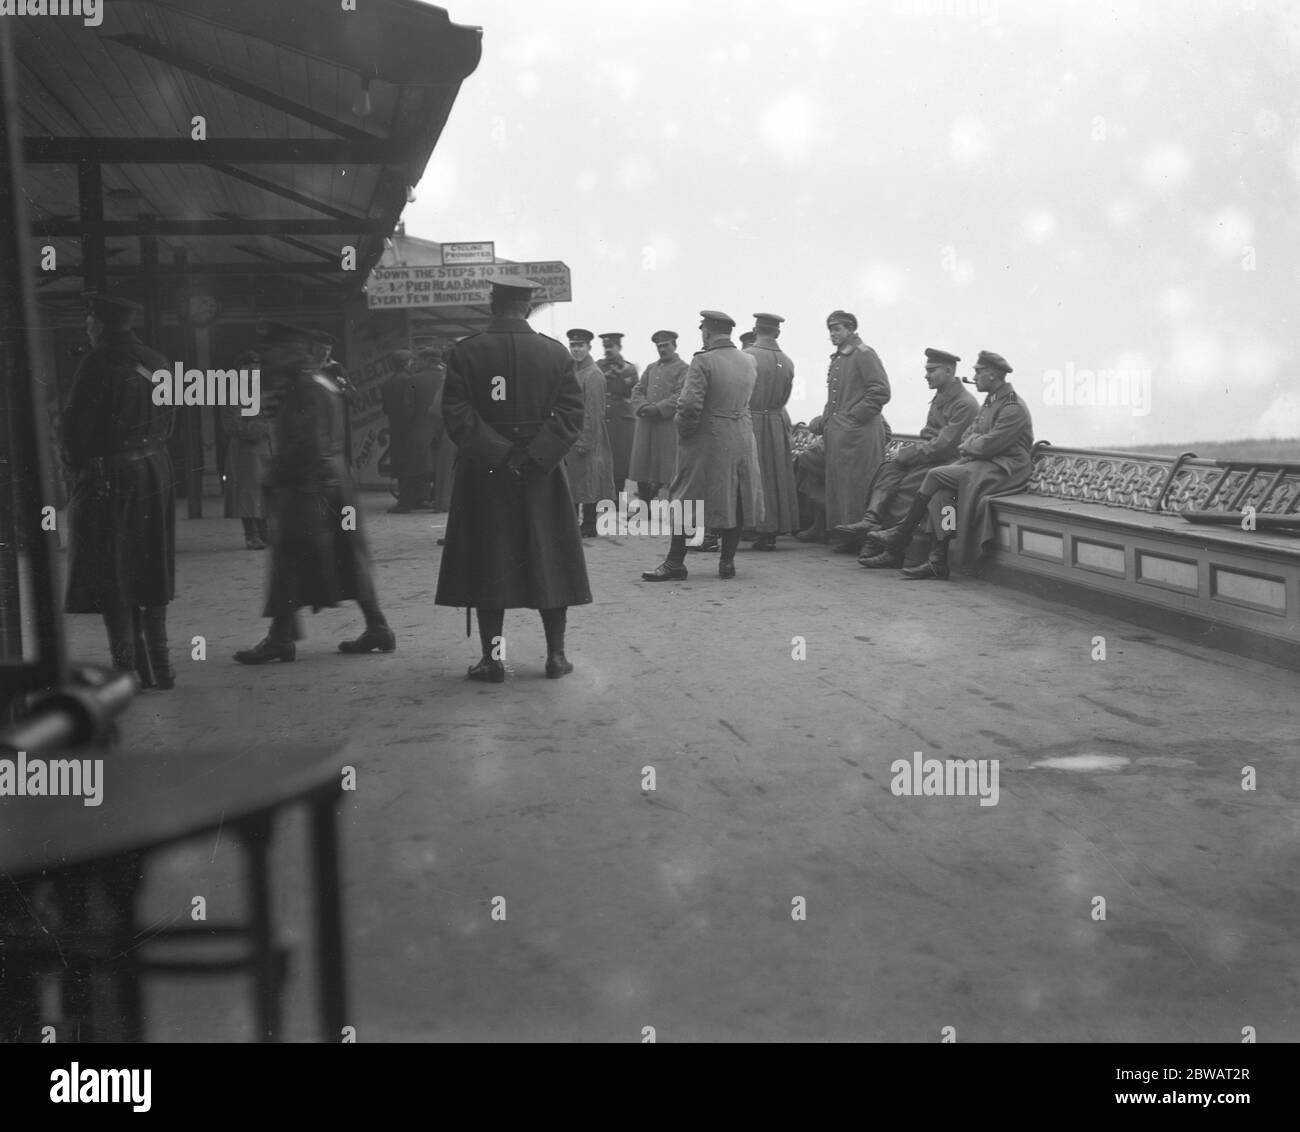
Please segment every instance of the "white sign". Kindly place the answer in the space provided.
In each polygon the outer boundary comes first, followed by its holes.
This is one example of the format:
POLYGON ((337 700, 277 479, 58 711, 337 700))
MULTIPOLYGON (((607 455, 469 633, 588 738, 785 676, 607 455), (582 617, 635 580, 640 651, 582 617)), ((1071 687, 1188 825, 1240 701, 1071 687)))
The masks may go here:
POLYGON ((444 266, 456 266, 495 263, 494 241, 482 241, 480 242, 445 243, 441 245, 442 262, 444 266))
POLYGON ((489 305, 491 287, 487 280, 494 275, 511 275, 532 280, 543 287, 537 302, 566 302, 572 300, 570 268, 561 261, 510 264, 500 263, 480 265, 375 267, 365 287, 368 309, 420 308, 489 305))

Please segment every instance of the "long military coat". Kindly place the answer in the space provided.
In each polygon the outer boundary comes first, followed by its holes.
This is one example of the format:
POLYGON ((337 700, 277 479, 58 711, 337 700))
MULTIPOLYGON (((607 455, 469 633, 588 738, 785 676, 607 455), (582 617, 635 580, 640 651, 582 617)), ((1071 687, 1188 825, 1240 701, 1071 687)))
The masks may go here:
POLYGON ((174 535, 175 511, 173 470, 166 445, 174 420, 171 407, 153 405, 153 371, 171 368, 166 358, 140 341, 128 330, 106 331, 97 346, 84 357, 78 367, 70 399, 61 419, 61 429, 75 483, 69 502, 70 538, 65 610, 70 613, 95 613, 121 607, 166 605, 174 596, 174 535))
POLYGON ((262 484, 272 456, 272 440, 275 426, 271 415, 264 404, 261 412, 252 417, 242 415, 239 406, 229 406, 221 408, 223 430, 228 438, 226 464, 226 488, 234 515, 241 518, 263 518, 266 514, 262 484))
POLYGON ((861 518, 869 487, 886 451, 887 429, 880 412, 891 396, 888 378, 875 351, 854 335, 832 356, 828 376, 828 398, 821 422, 825 443, 826 470, 825 477, 826 523, 828 527, 855 522, 861 518))
POLYGON ((736 348, 729 338, 716 339, 692 358, 678 400, 676 422, 679 440, 676 472, 669 489, 670 499, 703 500, 705 527, 725 529, 740 525, 736 502, 739 494, 745 524, 755 525, 764 518, 763 492, 749 404, 757 377, 754 359, 736 348))
POLYGON ((565 457, 565 465, 574 504, 597 503, 607 498, 615 501, 614 464, 610 440, 605 420, 606 386, 605 379, 594 360, 588 357, 583 365, 575 368, 575 375, 583 392, 584 414, 581 432, 565 457))
POLYGON ((390 420, 390 441, 389 456, 392 473, 395 478, 412 478, 432 476, 435 468, 433 446, 435 422, 428 412, 438 392, 438 373, 430 367, 395 375, 387 380, 381 388, 382 407, 390 420))
POLYGON ((524 319, 493 318, 485 332, 461 340, 449 354, 442 405, 447 433, 458 446, 454 487, 436 595, 436 604, 485 608, 549 608, 588 603, 592 600, 575 510, 562 462, 581 431, 585 408, 570 353, 563 345, 532 330, 524 319), (513 451, 527 452, 537 469, 523 484, 516 483, 506 471, 506 461, 513 451), (493 399, 494 376, 505 376, 504 399, 493 399))
MULTIPOLYGON (((996 524, 988 503, 994 497, 1023 490, 1032 473, 1033 432, 1031 414, 1008 382, 998 392, 987 395, 973 422, 963 435, 961 442, 972 455, 959 457, 955 466, 965 470, 956 505, 957 528, 950 550, 952 565, 970 573, 978 569, 982 555, 996 539, 996 524)), ((930 515, 935 530, 941 530, 943 498, 937 493, 930 504, 930 515)))
POLYGON ((284 399, 278 415, 268 484, 272 490, 272 549, 267 597, 263 616, 282 616, 307 605, 314 612, 352 598, 364 603, 375 599, 369 555, 354 487, 346 462, 344 436, 345 409, 343 392, 330 378, 313 367, 287 375, 272 374, 285 383, 284 399))
POLYGON ((638 379, 636 366, 624 358, 616 363, 601 358, 597 363, 605 379, 606 389, 605 419, 610 439, 613 461, 613 474, 617 491, 622 490, 628 475, 636 419, 630 399, 638 379))
POLYGON ((744 351, 755 359, 757 376, 750 406, 764 493, 764 518, 759 524, 747 524, 763 534, 791 533, 799 530, 799 509, 790 444, 790 423, 785 408, 791 394, 795 365, 778 347, 756 344, 744 351))
POLYGON ((642 375, 632 394, 631 403, 634 414, 645 404, 651 408, 647 415, 636 415, 632 449, 629 464, 629 477, 635 481, 662 484, 670 483, 675 475, 677 451, 677 433, 674 421, 678 399, 688 368, 687 362, 674 354, 670 360, 651 363, 642 375))

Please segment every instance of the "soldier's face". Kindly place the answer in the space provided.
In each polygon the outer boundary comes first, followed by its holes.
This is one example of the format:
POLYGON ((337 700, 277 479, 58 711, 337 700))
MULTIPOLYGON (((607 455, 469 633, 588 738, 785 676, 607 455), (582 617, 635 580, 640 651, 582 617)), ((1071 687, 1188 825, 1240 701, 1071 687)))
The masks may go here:
POLYGON ((675 342, 671 340, 666 340, 655 343, 661 360, 667 360, 671 358, 675 351, 675 342))
POLYGON ((837 348, 841 347, 847 340, 852 332, 846 324, 837 322, 829 325, 828 331, 831 342, 837 348))
POLYGON ((608 360, 621 360, 621 346, 614 343, 604 343, 604 357, 608 360))
POLYGON ((977 367, 974 374, 976 387, 980 392, 987 393, 996 388, 1002 381, 1004 376, 1001 371, 990 367, 977 367))
POLYGON ((930 389, 938 391, 955 373, 953 366, 946 364, 927 365, 925 369, 925 379, 930 389))
POLYGON ((591 348, 589 343, 578 341, 570 341, 569 346, 570 352, 574 359, 579 362, 583 362, 589 357, 591 348))

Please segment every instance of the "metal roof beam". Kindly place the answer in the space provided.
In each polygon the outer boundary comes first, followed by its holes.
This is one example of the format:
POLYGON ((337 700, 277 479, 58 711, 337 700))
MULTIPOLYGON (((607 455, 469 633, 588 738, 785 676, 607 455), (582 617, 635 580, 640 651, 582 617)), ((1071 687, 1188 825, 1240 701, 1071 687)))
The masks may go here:
POLYGON ((212 161, 209 166, 226 175, 285 199, 339 220, 358 221, 363 219, 343 210, 331 206, 278 184, 227 164, 212 161))
POLYGON ((404 165, 408 155, 400 142, 384 139, 351 140, 276 138, 214 138, 201 141, 173 138, 87 137, 28 137, 23 139, 23 161, 34 164, 63 164, 91 160, 107 164, 188 164, 239 163, 243 164, 404 165))
POLYGON ((339 121, 327 115, 191 56, 186 53, 143 35, 120 34, 105 37, 110 40, 264 104, 338 136, 355 141, 374 140, 377 136, 365 130, 339 121))
POLYGON ((105 221, 93 226, 77 221, 58 221, 36 222, 31 226, 33 235, 49 238, 81 235, 93 232, 105 237, 144 236, 257 236, 387 235, 391 228, 382 220, 284 219, 258 220, 194 220, 139 219, 127 221, 105 221))

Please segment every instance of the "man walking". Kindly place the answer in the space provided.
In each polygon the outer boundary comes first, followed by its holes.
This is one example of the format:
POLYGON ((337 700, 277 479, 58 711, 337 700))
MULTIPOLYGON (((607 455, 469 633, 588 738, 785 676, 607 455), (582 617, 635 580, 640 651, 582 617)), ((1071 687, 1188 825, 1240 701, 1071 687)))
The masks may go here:
MULTIPOLYGON (((730 336, 736 321, 722 311, 702 310, 700 327, 704 348, 693 356, 678 401, 676 420, 679 438, 677 470, 669 491, 670 500, 703 501, 703 524, 720 532, 719 578, 735 578, 734 558, 744 521, 759 523, 764 517, 762 484, 749 405, 757 376, 755 359, 737 349, 730 336)), ((641 575, 646 582, 685 580, 686 533, 674 532, 668 557, 656 568, 641 575)))
MULTIPOLYGON (((954 462, 959 441, 975 417, 979 407, 976 399, 956 376, 956 364, 961 358, 945 351, 926 348, 925 380, 935 395, 931 401, 919 443, 905 445, 881 465, 873 482, 864 518, 855 523, 836 526, 835 531, 845 549, 856 550, 869 535, 899 523, 906 515, 928 469, 954 462)), ((873 544, 859 558, 860 564, 873 569, 902 567, 902 552, 881 549, 873 544)))
POLYGON ((798 532, 798 503, 790 445, 791 426, 785 407, 791 395, 795 371, 793 361, 778 346, 782 316, 757 312, 755 319, 754 344, 744 351, 756 359, 757 377, 750 405, 764 494, 764 519, 753 527, 758 536, 751 549, 766 551, 774 550, 777 535, 798 532))
POLYGON ((574 362, 575 374, 583 394, 584 412, 581 432, 564 460, 574 504, 580 511, 582 537, 596 537, 597 503, 615 497, 612 450, 605 419, 606 381, 591 354, 592 331, 572 328, 568 333, 569 349, 574 362))
POLYGON ((677 452, 677 435, 674 421, 678 399, 688 367, 677 353, 677 335, 675 331, 661 330, 651 336, 660 358, 648 366, 633 391, 631 402, 636 418, 629 474, 636 482, 638 497, 647 504, 656 497, 660 489, 674 478, 677 452))
POLYGON ((956 539, 959 558, 954 564, 973 574, 984 552, 997 536, 989 505, 991 497, 1021 490, 1032 473, 1032 422, 1029 412, 1005 378, 1013 369, 1000 354, 981 350, 975 368, 976 389, 986 394, 984 403, 958 445, 957 462, 928 469, 904 521, 868 537, 885 551, 901 553, 910 541, 914 530, 928 512, 935 543, 927 562, 900 571, 908 580, 946 580, 949 576, 949 542, 956 539))
POLYGON ((482 656, 467 672, 470 679, 493 683, 505 681, 504 611, 509 608, 539 609, 547 642, 546 677, 560 678, 574 670, 565 653, 567 607, 592 601, 572 497, 561 464, 583 427, 583 400, 572 357, 561 344, 532 330, 527 321, 538 284, 508 274, 492 280, 491 320, 486 331, 461 340, 449 353, 442 407, 446 430, 458 447, 458 459, 435 603, 477 609, 482 656))
POLYGON ((106 625, 113 667, 136 672, 143 687, 174 688, 174 673, 169 656, 166 626, 167 606, 174 596, 174 477, 167 444, 174 423, 172 408, 154 404, 152 373, 171 366, 165 357, 139 340, 131 330, 132 319, 143 309, 137 304, 114 296, 92 297, 86 324, 92 348, 78 366, 69 402, 61 418, 61 429, 75 483, 69 504, 70 538, 65 612, 101 614, 106 625))
POLYGON ((297 611, 307 605, 314 611, 354 598, 364 612, 366 629, 356 640, 340 642, 339 651, 347 653, 392 652, 396 647, 395 637, 378 606, 356 492, 344 460, 343 395, 338 386, 317 368, 311 349, 312 331, 287 324, 266 321, 260 328, 259 354, 263 361, 263 377, 283 389, 283 400, 277 418, 270 478, 274 524, 269 586, 263 614, 272 620, 266 637, 254 647, 233 654, 237 662, 252 665, 273 661, 292 662, 296 655, 296 641, 302 636, 297 611))

